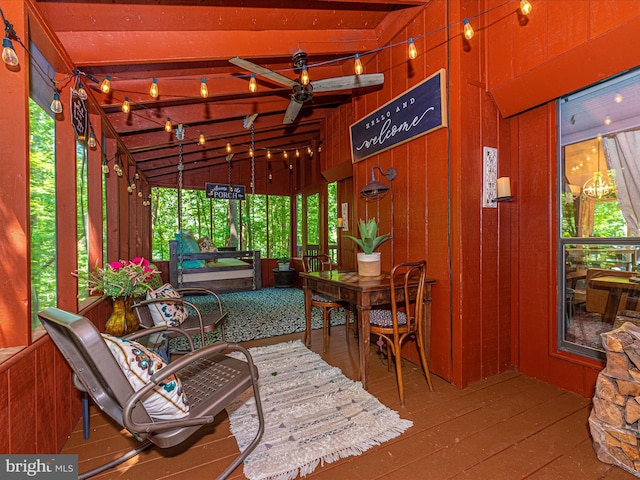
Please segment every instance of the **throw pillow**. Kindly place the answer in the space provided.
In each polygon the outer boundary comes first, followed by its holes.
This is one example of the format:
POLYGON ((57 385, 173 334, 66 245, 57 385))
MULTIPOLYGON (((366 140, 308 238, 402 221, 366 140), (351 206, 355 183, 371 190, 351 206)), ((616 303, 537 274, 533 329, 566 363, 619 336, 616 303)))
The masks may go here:
MULTIPOLYGON (((166 365, 162 359, 156 354, 147 350, 144 346, 136 342, 102 333, 103 338, 124 374, 135 391, 139 390, 150 381, 151 376, 166 365)), ((172 375, 156 386, 148 396, 142 402, 150 417, 161 420, 179 418, 187 416, 189 411, 188 402, 184 394, 180 380, 177 375, 172 375)))
MULTIPOLYGON (((175 237, 178 243, 177 245, 178 259, 182 248, 182 254, 200 253, 200 248, 195 238, 191 232, 182 232, 182 234, 178 233, 175 233, 175 237)), ((201 268, 205 267, 205 260, 186 260, 182 262, 182 268, 201 268)))
MULTIPOLYGON (((155 326, 162 326, 166 325, 170 326, 179 327, 188 316, 188 310, 184 304, 173 302, 156 302, 148 305, 155 326)), ((170 283, 162 285, 159 289, 151 290, 147 293, 147 299, 172 298, 182 299, 180 295, 170 283)))

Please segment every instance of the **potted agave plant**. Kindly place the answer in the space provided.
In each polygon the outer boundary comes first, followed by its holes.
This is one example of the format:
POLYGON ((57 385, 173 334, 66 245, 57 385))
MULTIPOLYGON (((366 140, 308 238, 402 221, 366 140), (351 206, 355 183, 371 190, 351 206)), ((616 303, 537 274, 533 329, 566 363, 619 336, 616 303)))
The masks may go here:
POLYGON ((345 236, 354 241, 363 252, 358 252, 357 258, 358 260, 358 273, 362 276, 375 276, 380 275, 380 252, 374 251, 383 243, 391 239, 391 234, 377 235, 378 231, 378 223, 374 217, 366 222, 360 218, 358 226, 359 227, 360 239, 349 235, 345 236))

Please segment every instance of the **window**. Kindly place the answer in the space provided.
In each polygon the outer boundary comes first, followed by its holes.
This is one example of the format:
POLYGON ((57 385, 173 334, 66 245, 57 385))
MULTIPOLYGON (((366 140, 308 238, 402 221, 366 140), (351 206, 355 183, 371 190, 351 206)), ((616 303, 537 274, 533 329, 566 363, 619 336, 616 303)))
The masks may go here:
POLYGON ((40 325, 37 313, 44 308, 57 305, 57 258, 56 227, 55 136, 55 121, 48 112, 31 99, 29 103, 30 125, 30 226, 31 236, 30 240, 31 262, 32 330, 40 325))
POLYGON ((640 322, 640 284, 633 282, 640 266, 640 232, 640 71, 625 74, 560 100, 559 105, 560 150, 559 175, 559 200, 558 278, 560 282, 558 309, 558 336, 560 349, 594 358, 601 358, 603 354, 599 334, 616 327, 626 321, 640 322))
POLYGON ((78 301, 85 299, 89 296, 87 272, 91 271, 92 266, 89 263, 89 245, 88 222, 88 204, 87 187, 88 177, 87 150, 83 143, 77 141, 76 146, 76 165, 77 219, 77 269, 79 274, 78 281, 78 301))
POLYGON ((328 236, 329 254, 334 262, 338 262, 338 217, 342 214, 338 212, 337 186, 337 182, 328 184, 328 236))

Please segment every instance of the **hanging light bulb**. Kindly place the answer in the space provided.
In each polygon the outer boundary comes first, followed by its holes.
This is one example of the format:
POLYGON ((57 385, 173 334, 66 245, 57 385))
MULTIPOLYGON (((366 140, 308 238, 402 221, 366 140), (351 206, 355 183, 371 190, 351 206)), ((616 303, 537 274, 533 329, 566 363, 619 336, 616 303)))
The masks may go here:
POLYGON ((78 83, 78 87, 77 91, 78 97, 82 100, 87 100, 87 94, 85 89, 81 81, 78 83))
POLYGON ((272 178, 272 173, 269 173, 268 176, 269 181, 271 182, 273 177, 272 178))
POLYGON ((171 121, 169 117, 167 117, 167 119, 165 123, 164 129, 167 133, 171 133, 172 130, 172 126, 171 121))
POLYGON ((142 191, 139 190, 138 193, 138 197, 142 198, 141 197, 143 196, 142 191))
POLYGON ((56 90, 53 95, 53 99, 51 104, 50 107, 51 111, 57 114, 59 114, 63 112, 62 104, 60 100, 60 96, 58 92, 56 90))
POLYGON ((200 132, 199 136, 199 140, 198 141, 199 145, 205 145, 206 141, 205 137, 203 133, 204 132, 200 132))
POLYGON ((106 158, 103 160, 102 169, 102 173, 105 174, 105 175, 109 173, 109 169, 108 164, 106 158))
POLYGON ((13 47, 13 45, 9 37, 5 36, 3 39, 2 44, 3 47, 2 56, 3 61, 9 66, 16 66, 19 64, 19 60, 13 47))
POLYGON ((156 98, 158 97, 158 88, 157 79, 153 77, 149 92, 151 97, 156 98))
POLYGON ((408 41, 408 54, 409 58, 413 60, 413 59, 417 58, 417 49, 414 43, 414 42, 413 38, 409 38, 408 41))
POLYGON ((312 150, 310 146, 307 146, 307 153, 310 155, 312 155, 312 150))
POLYGON ((88 146, 89 148, 94 149, 96 148, 97 144, 96 138, 94 133, 93 130, 92 130, 89 135, 88 142, 87 140, 88 146))
POLYGON ((110 92, 111 86, 110 82, 111 78, 108 74, 103 81, 100 86, 100 90, 105 94, 107 94, 110 92))
POLYGON ((251 76, 249 83, 249 90, 251 93, 255 93, 257 90, 257 88, 256 75, 252 73, 251 76))
POLYGON ((289 163, 289 168, 291 174, 293 170, 293 164, 291 163, 289 163))
POLYGON ((207 98, 208 96, 208 88, 206 82, 206 78, 204 77, 201 78, 200 92, 200 96, 203 98, 207 98))
POLYGON ((132 191, 135 190, 136 190, 136 185, 133 181, 130 186, 130 187, 132 191))
POLYGON ((363 67, 359 54, 355 54, 355 63, 354 68, 356 76, 357 75, 359 75, 363 73, 363 67))
POLYGON ((227 153, 231 153, 232 149, 230 142, 227 142, 226 145, 226 151, 227 153))
POLYGON ((249 156, 252 157, 254 156, 254 151, 252 147, 250 147, 249 150, 249 156))
POLYGON ((308 74, 308 70, 306 65, 302 66, 302 70, 300 78, 300 83, 305 86, 309 85, 310 81, 309 75, 308 74))
POLYGON ((464 36, 467 40, 471 40, 472 39, 474 35, 474 31, 467 18, 465 18, 463 22, 464 24, 463 30, 464 32, 464 36))
POLYGON ((267 149, 267 159, 271 159, 271 153, 270 149, 267 149))
POLYGON ((129 193, 131 194, 133 191, 132 187, 131 186, 131 185, 127 187, 128 194, 129 193))
POLYGON ((532 9, 532 6, 529 0, 520 0, 520 10, 523 15, 527 15, 531 13, 532 9))
POLYGON ((125 97, 125 99, 122 105, 122 112, 127 113, 131 112, 130 111, 130 106, 128 97, 125 97))
POLYGON ((287 159, 288 157, 288 152, 285 150, 283 153, 284 158, 287 159))

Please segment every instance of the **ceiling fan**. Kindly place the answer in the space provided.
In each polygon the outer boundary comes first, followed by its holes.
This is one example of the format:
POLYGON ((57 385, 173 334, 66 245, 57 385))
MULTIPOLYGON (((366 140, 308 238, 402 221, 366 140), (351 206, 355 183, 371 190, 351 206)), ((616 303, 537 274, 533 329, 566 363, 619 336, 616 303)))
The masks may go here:
MULTIPOLYGON (((239 57, 235 57, 228 60, 233 64, 282 85, 292 88, 292 96, 283 120, 283 124, 290 124, 295 120, 304 103, 312 99, 314 93, 344 90, 379 85, 384 82, 384 73, 344 76, 310 81, 309 85, 303 85, 299 79, 292 79, 266 68, 239 57)), ((307 64, 307 52, 299 51, 292 55, 294 68, 301 71, 307 64)))

